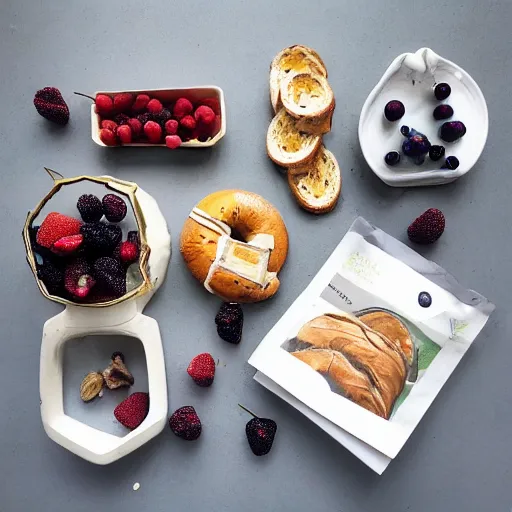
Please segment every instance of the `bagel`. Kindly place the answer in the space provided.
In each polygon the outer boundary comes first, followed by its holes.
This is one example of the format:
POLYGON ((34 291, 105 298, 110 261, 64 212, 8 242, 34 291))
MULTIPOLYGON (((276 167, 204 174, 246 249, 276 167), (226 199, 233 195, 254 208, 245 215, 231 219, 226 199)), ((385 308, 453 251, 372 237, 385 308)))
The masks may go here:
POLYGON ((180 251, 192 275, 202 283, 208 291, 229 302, 258 302, 272 297, 278 290, 280 283, 277 275, 286 260, 288 249, 288 233, 280 214, 276 208, 259 195, 241 190, 224 190, 210 194, 199 202, 189 215, 183 226, 180 242, 180 251))
POLYGON ((280 92, 281 100, 284 107, 290 115, 298 119, 305 118, 312 119, 316 119, 323 116, 333 109, 334 99, 334 94, 328 82, 324 76, 316 74, 306 73, 290 73, 281 81, 280 92))

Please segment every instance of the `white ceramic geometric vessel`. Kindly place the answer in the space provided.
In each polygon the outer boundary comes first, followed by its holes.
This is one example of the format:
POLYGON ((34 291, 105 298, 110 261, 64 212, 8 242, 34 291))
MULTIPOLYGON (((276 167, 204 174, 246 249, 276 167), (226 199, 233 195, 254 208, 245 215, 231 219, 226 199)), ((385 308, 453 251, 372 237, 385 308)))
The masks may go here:
MULTIPOLYGON (((114 305, 97 308, 68 304, 64 311, 46 322, 43 331, 40 364, 40 385, 41 415, 45 431, 51 439, 84 459, 97 464, 108 464, 133 451, 161 432, 166 423, 168 407, 166 376, 162 342, 158 324, 155 320, 143 314, 143 309, 165 279, 171 254, 171 239, 166 222, 155 200, 140 188, 136 187, 135 195, 145 223, 145 238, 150 250, 147 265, 150 283, 144 292, 114 305), (149 413, 141 425, 123 437, 118 437, 93 428, 65 414, 63 390, 63 356, 65 342, 75 338, 94 334, 131 336, 140 340, 144 348, 146 358, 150 401, 149 413)), ((99 178, 111 179, 112 188, 119 185, 119 180, 104 176, 99 178)))
POLYGON ((399 56, 393 61, 367 99, 362 109, 359 124, 359 140, 364 157, 374 173, 388 185, 397 187, 435 185, 452 182, 469 171, 475 164, 483 151, 488 133, 488 111, 484 97, 479 87, 469 74, 454 63, 443 58, 428 48, 423 48, 414 53, 405 53, 399 56), (440 169, 445 158, 435 162, 427 158, 424 164, 420 166, 414 165, 403 153, 400 163, 392 168, 384 162, 384 156, 391 151, 400 151, 404 138, 399 131, 403 124, 427 135, 431 143, 446 146, 446 157, 452 155, 457 157, 460 163, 456 170, 440 169), (438 135, 439 127, 446 121, 460 120, 466 125, 467 133, 458 141, 451 144, 442 141, 438 135), (384 116, 384 106, 390 100, 400 100, 405 106, 405 114, 403 118, 393 123, 386 120, 384 116), (432 114, 434 108, 443 103, 451 105, 454 110, 454 117, 443 121, 436 121, 432 114), (447 82, 452 87, 451 95, 444 101, 438 101, 433 94, 433 85, 441 82, 447 82))
MULTIPOLYGON (((127 92, 135 94, 148 94, 152 98, 156 98, 163 102, 168 102, 175 101, 181 97, 185 97, 193 102, 206 98, 214 98, 218 100, 220 106, 221 126, 219 132, 213 137, 205 142, 201 142, 197 140, 192 140, 181 144, 180 148, 203 148, 210 147, 216 144, 219 140, 223 138, 226 132, 226 110, 223 90, 216 86, 199 86, 195 87, 166 89, 127 90, 121 91, 98 91, 94 93, 94 97, 98 94, 106 94, 110 96, 123 92, 127 92)), ((94 102, 91 106, 91 133, 93 141, 100 146, 111 148, 120 147, 166 147, 166 144, 132 143, 116 146, 107 146, 101 140, 99 135, 100 129, 100 116, 96 113, 94 102)))

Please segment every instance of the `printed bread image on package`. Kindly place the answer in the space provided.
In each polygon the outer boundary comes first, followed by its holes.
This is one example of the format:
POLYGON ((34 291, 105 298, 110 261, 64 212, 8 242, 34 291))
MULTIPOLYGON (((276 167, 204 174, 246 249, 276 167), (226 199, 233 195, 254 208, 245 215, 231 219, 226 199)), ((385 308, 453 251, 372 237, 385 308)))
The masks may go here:
POLYGON ((285 342, 282 347, 295 357, 323 375, 329 384, 332 391, 339 394, 381 417, 388 419, 405 399, 418 378, 418 368, 425 370, 441 348, 416 329, 420 336, 412 335, 407 321, 387 310, 376 308, 370 308, 352 313, 327 313, 316 317, 303 325, 295 337, 285 342))

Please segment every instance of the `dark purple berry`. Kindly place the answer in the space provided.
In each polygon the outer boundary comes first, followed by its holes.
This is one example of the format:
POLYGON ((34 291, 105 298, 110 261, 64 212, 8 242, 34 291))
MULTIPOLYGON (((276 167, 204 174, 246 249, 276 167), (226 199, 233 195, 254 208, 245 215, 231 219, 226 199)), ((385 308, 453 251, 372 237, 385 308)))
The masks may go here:
POLYGON ((449 84, 445 83, 440 83, 435 86, 434 93, 436 98, 441 101, 444 100, 450 96, 451 92, 451 88, 449 84))
POLYGON ((131 118, 129 116, 123 113, 120 113, 114 117, 114 121, 120 126, 123 125, 128 124, 128 120, 131 118))
POLYGON ((408 135, 407 139, 403 142, 402 147, 403 153, 407 156, 412 158, 417 159, 418 163, 423 163, 420 157, 422 157, 428 153, 431 145, 427 137, 423 134, 411 128, 408 135))
POLYGON ((437 120, 442 120, 447 119, 453 116, 454 112, 452 107, 450 105, 444 104, 436 107, 433 112, 433 117, 437 120))
POLYGON ((98 222, 103 216, 103 209, 102 204, 99 198, 94 195, 90 194, 85 194, 80 196, 77 202, 77 207, 84 222, 98 222))
POLYGON ((407 137, 409 135, 410 129, 408 126, 404 125, 400 128, 400 130, 401 134, 405 137, 407 137))
POLYGON ((125 217, 127 212, 127 207, 125 201, 120 197, 114 194, 108 194, 103 197, 102 201, 103 209, 105 216, 109 222, 118 222, 122 221, 125 217))
POLYGON ((445 163, 442 167, 442 169, 454 170, 458 168, 459 164, 459 160, 454 156, 448 156, 445 161, 445 163))
POLYGON ((243 312, 239 303, 229 303, 225 302, 221 306, 215 318, 215 322, 217 326, 217 332, 222 339, 230 343, 237 344, 241 341, 243 324, 243 312))
POLYGON ((446 142, 454 142, 464 136, 466 132, 466 128, 464 124, 460 121, 450 121, 443 124, 440 129, 440 138, 446 142))
POLYGON ((427 292, 421 292, 418 297, 418 302, 420 306, 424 308, 428 308, 432 304, 432 300, 431 295, 427 292))
POLYGON ((111 257, 106 256, 98 259, 94 262, 93 276, 96 278, 97 282, 105 286, 110 291, 114 293, 116 297, 122 297, 126 292, 126 275, 124 270, 119 261, 111 257))
POLYGON ((433 145, 430 147, 429 154, 430 160, 437 161, 442 158, 445 154, 445 150, 444 146, 438 145, 433 145))
POLYGON ((405 112, 405 108, 402 102, 396 100, 392 100, 387 103, 384 109, 384 115, 388 121, 394 122, 400 119, 404 116, 405 112))
POLYGON ((400 161, 400 155, 397 151, 392 151, 386 154, 384 159, 386 164, 390 166, 394 166, 398 164, 400 161))
POLYGON ((81 226, 80 231, 84 238, 84 248, 89 255, 95 256, 111 254, 122 239, 122 231, 120 227, 116 225, 101 223, 102 222, 94 224, 85 224, 81 226))

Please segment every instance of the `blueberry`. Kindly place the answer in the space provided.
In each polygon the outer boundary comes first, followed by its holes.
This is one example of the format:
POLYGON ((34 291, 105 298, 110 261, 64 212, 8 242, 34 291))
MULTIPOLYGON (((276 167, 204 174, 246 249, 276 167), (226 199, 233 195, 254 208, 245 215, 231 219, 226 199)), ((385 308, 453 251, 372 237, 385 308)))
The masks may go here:
POLYGON ((445 161, 445 164, 440 168, 444 169, 455 170, 459 165, 459 160, 454 156, 448 156, 445 161))
POLYGON ((430 148, 429 153, 430 160, 437 161, 442 158, 445 154, 445 150, 444 146, 436 145, 432 145, 430 148))
POLYGON ((427 292, 420 292, 419 296, 418 297, 418 302, 420 306, 426 308, 430 307, 432 303, 432 299, 430 294, 427 292))
POLYGON ((452 121, 443 123, 440 129, 440 138, 446 142, 454 142, 464 136, 466 132, 466 128, 464 124, 460 121, 452 121))
POLYGON ((386 164, 390 166, 394 166, 398 164, 400 161, 400 155, 397 151, 392 151, 386 154, 384 159, 386 164))
POLYGON ((454 112, 452 107, 451 106, 446 104, 443 104, 436 107, 433 112, 433 117, 437 120, 442 120, 447 119, 453 116, 454 112))
POLYGON ((436 98, 441 101, 444 100, 450 96, 451 92, 451 88, 449 84, 445 83, 440 83, 435 86, 434 93, 436 98))
POLYGON ((405 108, 402 102, 396 100, 392 100, 387 103, 384 109, 384 115, 388 121, 394 122, 400 119, 404 116, 405 112, 405 108))
POLYGON ((400 128, 400 130, 401 134, 405 137, 407 137, 409 135, 410 129, 408 126, 404 125, 400 128))
POLYGON ((411 128, 409 132, 409 135, 402 145, 402 149, 404 154, 409 157, 417 159, 418 157, 422 157, 428 153, 431 146, 430 142, 427 137, 423 134, 411 128))

